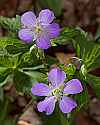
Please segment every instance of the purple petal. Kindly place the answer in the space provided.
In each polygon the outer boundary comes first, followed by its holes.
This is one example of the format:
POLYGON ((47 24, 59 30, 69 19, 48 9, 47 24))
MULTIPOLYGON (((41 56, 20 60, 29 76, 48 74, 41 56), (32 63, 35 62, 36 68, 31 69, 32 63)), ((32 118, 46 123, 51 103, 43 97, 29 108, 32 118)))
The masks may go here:
POLYGON ((21 29, 18 33, 19 38, 27 43, 29 43, 33 41, 34 37, 34 36, 33 32, 29 29, 21 29))
POLYGON ((46 10, 42 10, 39 14, 39 20, 41 23, 42 24, 46 24, 46 25, 51 23, 54 19, 55 17, 53 12, 48 9, 44 9, 46 10))
POLYGON ((40 37, 39 35, 36 41, 37 46, 42 49, 48 49, 51 45, 49 37, 46 33, 42 33, 41 35, 40 33, 40 37))
POLYGON ((48 32, 50 38, 54 38, 58 36, 60 33, 60 29, 59 24, 55 23, 53 23, 51 24, 46 27, 46 31, 48 32))
POLYGON ((48 96, 46 95, 50 94, 51 90, 48 85, 42 83, 38 83, 34 85, 33 84, 32 90, 31 90, 33 95, 42 96, 48 96))
POLYGON ((66 87, 64 89, 63 93, 68 94, 76 94, 82 92, 83 90, 81 83, 78 79, 73 79, 71 80, 66 83, 66 87))
POLYGON ((54 96, 52 96, 45 99, 45 100, 38 103, 37 107, 39 112, 44 112, 42 111, 46 112, 47 115, 49 115, 53 113, 55 107, 55 103, 56 101, 54 96))
POLYGON ((36 21, 36 17, 34 13, 31 11, 29 11, 25 13, 21 16, 21 22, 24 26, 31 27, 29 28, 33 27, 36 21))
POLYGON ((49 72, 48 77, 49 81, 51 82, 54 87, 58 87, 59 85, 63 83, 66 77, 66 76, 65 72, 58 68, 54 68, 49 72))
POLYGON ((61 99, 59 105, 62 112, 64 113, 68 113, 72 111, 77 105, 75 101, 68 97, 64 97, 66 96, 62 97, 62 101, 61 99))

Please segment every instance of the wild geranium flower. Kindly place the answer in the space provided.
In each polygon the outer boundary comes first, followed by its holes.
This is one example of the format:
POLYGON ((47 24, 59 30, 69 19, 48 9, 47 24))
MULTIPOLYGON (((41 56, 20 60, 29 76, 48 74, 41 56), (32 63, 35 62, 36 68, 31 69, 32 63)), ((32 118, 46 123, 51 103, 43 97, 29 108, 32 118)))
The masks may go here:
POLYGON ((55 103, 58 101, 59 102, 59 106, 62 112, 64 113, 68 113, 72 111, 72 109, 73 109, 77 106, 76 102, 69 97, 67 96, 70 94, 76 94, 82 92, 83 89, 81 83, 78 79, 73 79, 69 81, 66 83, 64 83, 64 81, 66 77, 66 76, 65 72, 58 68, 55 68, 51 70, 48 75, 48 79, 51 84, 50 86, 47 85, 43 83, 39 83, 35 84, 32 88, 32 93, 37 96, 46 96, 45 100, 44 101, 40 101, 37 105, 38 111, 41 112, 46 112, 47 115, 49 115, 53 113, 55 107, 55 103))
POLYGON ((50 39, 51 40, 53 38, 57 37, 59 35, 60 29, 58 24, 56 23, 52 23, 55 17, 53 12, 48 9, 46 9, 41 11, 40 10, 39 16, 36 18, 35 14, 31 11, 29 11, 25 13, 21 16, 22 29, 20 30, 18 34, 20 39, 26 42, 26 43, 30 43, 35 40, 36 42, 37 47, 44 49, 46 49, 50 47, 51 45, 50 39))

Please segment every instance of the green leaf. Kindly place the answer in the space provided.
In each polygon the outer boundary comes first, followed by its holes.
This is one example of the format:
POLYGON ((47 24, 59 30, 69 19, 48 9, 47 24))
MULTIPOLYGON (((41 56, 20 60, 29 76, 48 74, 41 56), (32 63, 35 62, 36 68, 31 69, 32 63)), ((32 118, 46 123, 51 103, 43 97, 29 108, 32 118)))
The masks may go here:
POLYGON ((12 71, 12 70, 7 68, 4 72, 0 73, 0 87, 1 87, 7 83, 10 79, 11 78, 10 75, 12 71))
POLYGON ((31 53, 27 52, 23 54, 20 59, 21 59, 21 62, 20 67, 23 68, 29 67, 33 67, 37 65, 38 65, 39 62, 35 54, 32 58, 32 56, 31 53))
POLYGON ((9 37, 0 37, 0 47, 6 47, 8 45, 14 45, 21 46, 21 45, 25 46, 25 44, 23 44, 21 40, 15 38, 9 37))
POLYGON ((79 111, 83 108, 87 108, 87 104, 89 103, 89 97, 87 88, 86 83, 87 85, 86 81, 81 82, 84 83, 82 85, 83 87, 83 91, 81 93, 77 94, 73 97, 76 102, 77 102, 77 106, 75 110, 69 114, 69 125, 73 125, 75 121, 74 122, 76 114, 79 112, 81 112, 79 111))
POLYGON ((4 100, 2 101, 0 101, 0 125, 17 125, 15 121, 9 117, 9 112, 11 107, 9 99, 5 96, 4 95, 4 100))
POLYGON ((2 87, 0 87, 0 101, 3 101, 4 99, 4 92, 2 87))
POLYGON ((21 27, 20 20, 20 16, 16 15, 16 17, 15 18, 11 18, 0 16, 0 26, 4 28, 13 32, 17 32, 20 28, 21 27))
POLYGON ((36 71, 32 71, 22 72, 19 70, 20 71, 15 70, 14 75, 14 79, 13 77, 14 81, 17 91, 26 93, 31 94, 31 89, 33 84, 38 82, 42 82, 45 81, 47 76, 44 74, 40 72, 36 71))
POLYGON ((1 86, 5 85, 10 78, 10 76, 18 65, 19 65, 19 56, 17 55, 13 56, 7 55, 3 56, 0 56, 0 86, 1 86))
POLYGON ((4 49, 6 54, 6 50, 9 54, 15 54, 25 52, 29 50, 30 46, 31 45, 27 45, 23 43, 21 43, 23 42, 19 40, 11 37, 1 37, 0 40, 0 53, 2 49, 2 51, 4 51, 4 49))
POLYGON ((55 110, 59 107, 55 107, 55 109, 52 115, 48 115, 48 116, 44 114, 45 115, 41 114, 42 122, 43 120, 43 125, 48 125, 46 124, 51 125, 62 125, 61 122, 59 110, 55 110))
POLYGON ((9 54, 14 54, 23 53, 29 50, 29 47, 25 45, 18 45, 20 46, 16 45, 8 45, 7 44, 6 49, 9 54))
POLYGON ((46 59, 47 65, 51 65, 59 63, 57 59, 53 57, 49 56, 46 56, 46 59))
POLYGON ((76 29, 77 31, 76 35, 77 34, 73 39, 72 42, 73 40, 73 44, 76 50, 77 54, 77 57, 78 55, 80 59, 81 58, 83 62, 86 66, 88 71, 92 70, 93 66, 95 67, 95 64, 94 64, 96 60, 97 60, 100 55, 100 44, 97 43, 89 37, 89 35, 81 29, 79 28, 76 29))
POLYGON ((80 73, 81 78, 86 78, 87 72, 87 67, 83 64, 80 69, 79 73, 80 73))
POLYGON ((82 107, 83 108, 89 101, 89 99, 88 92, 86 86, 84 86, 83 92, 75 95, 75 97, 74 97, 77 102, 78 105, 75 111, 76 112, 80 111, 82 107))
POLYGON ((92 63, 89 69, 91 71, 92 70, 96 70, 94 69, 100 68, 100 56, 98 56, 95 60, 93 64, 92 63))
POLYGON ((75 65, 71 64, 67 65, 67 66, 63 64, 59 64, 59 66, 67 75, 67 79, 64 81, 67 82, 67 81, 72 79, 76 72, 76 68, 75 65))
POLYGON ((76 52, 78 57, 80 58, 81 49, 80 48, 79 44, 77 44, 76 47, 76 52))
POLYGON ((29 79, 28 75, 25 74, 25 73, 15 70, 13 79, 15 86, 17 90, 17 91, 22 92, 26 92, 26 87, 28 92, 29 91, 30 93, 32 85, 30 81, 30 77, 29 79))
POLYGON ((63 45, 68 43, 75 39, 79 34, 79 31, 74 28, 70 28, 64 27, 66 28, 63 28, 59 36, 51 41, 53 42, 52 43, 60 44, 63 45))
POLYGON ((28 71, 23 73, 27 74, 32 80, 39 82, 45 82, 47 79, 47 75, 43 73, 36 71, 28 71))
POLYGON ((67 68, 66 66, 64 71, 69 75, 70 75, 70 76, 75 74, 76 68, 73 64, 70 64, 67 68))
POLYGON ((0 47, 0 56, 8 55, 7 54, 7 50, 4 48, 0 47))
POLYGON ((7 72, 6 77, 3 73, 1 77, 0 75, 1 78, 2 76, 0 83, 0 87, 1 87, 8 83, 12 83, 13 76, 10 72, 12 71, 8 71, 8 74, 7 72))
POLYGON ((16 121, 9 117, 5 119, 2 125, 17 125, 16 121))
POLYGON ((95 37, 96 42, 99 38, 100 40, 100 25, 99 23, 95 36, 95 37))
POLYGON ((9 101, 6 97, 3 102, 0 102, 0 124, 2 124, 7 116, 8 112, 9 101), (3 109, 3 110, 2 111, 2 109, 3 109))
MULTIPOLYGON (((98 57, 100 56, 100 45, 99 44, 95 44, 93 43, 89 45, 91 46, 90 47, 84 55, 82 59, 84 60, 84 62, 87 67, 88 71, 92 70, 93 66, 93 65, 98 57), (91 67, 92 65, 92 69, 91 67)), ((88 42, 88 44, 89 44, 89 43, 88 42)), ((86 49, 85 48, 85 50, 86 50, 86 49)), ((94 66, 95 66, 95 65, 94 64, 94 66)))
POLYGON ((20 69, 23 71, 27 70, 25 71, 30 71, 34 70, 43 69, 45 68, 44 64, 40 65, 33 67, 28 67, 20 69))
POLYGON ((12 68, 16 68, 19 64, 19 55, 6 55, 4 56, 0 56, 0 67, 12 68))
POLYGON ((90 84, 94 91, 97 97, 100 99, 100 77, 98 77, 88 74, 87 77, 87 79, 86 79, 89 84, 90 84))

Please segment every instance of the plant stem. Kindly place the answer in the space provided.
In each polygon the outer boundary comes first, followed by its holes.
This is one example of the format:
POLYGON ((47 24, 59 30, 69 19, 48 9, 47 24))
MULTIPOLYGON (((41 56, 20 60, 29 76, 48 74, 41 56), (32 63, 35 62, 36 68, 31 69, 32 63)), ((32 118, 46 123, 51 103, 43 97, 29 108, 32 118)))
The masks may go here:
POLYGON ((61 125, 69 125, 67 118, 68 117, 65 117, 61 112, 60 115, 61 125))

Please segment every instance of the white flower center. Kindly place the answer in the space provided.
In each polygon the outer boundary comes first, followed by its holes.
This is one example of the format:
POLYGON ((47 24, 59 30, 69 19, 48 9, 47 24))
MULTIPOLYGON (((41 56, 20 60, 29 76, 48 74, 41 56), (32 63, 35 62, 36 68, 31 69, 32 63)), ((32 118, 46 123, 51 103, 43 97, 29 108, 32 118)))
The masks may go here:
POLYGON ((52 94, 55 95, 60 95, 61 91, 59 88, 57 88, 53 90, 52 94))
POLYGON ((41 26, 36 26, 35 29, 36 34, 37 33, 41 33, 42 31, 42 30, 41 26))
POLYGON ((62 84, 57 88, 53 89, 52 94, 54 96, 59 100, 61 97, 63 93, 62 93, 64 86, 64 84, 62 84))
POLYGON ((36 34, 40 34, 43 30, 43 29, 40 23, 37 21, 34 27, 34 31, 36 34))

